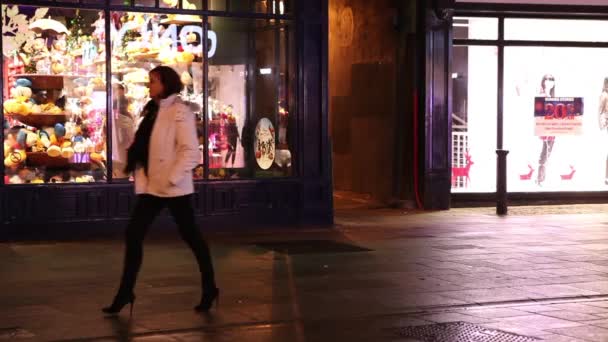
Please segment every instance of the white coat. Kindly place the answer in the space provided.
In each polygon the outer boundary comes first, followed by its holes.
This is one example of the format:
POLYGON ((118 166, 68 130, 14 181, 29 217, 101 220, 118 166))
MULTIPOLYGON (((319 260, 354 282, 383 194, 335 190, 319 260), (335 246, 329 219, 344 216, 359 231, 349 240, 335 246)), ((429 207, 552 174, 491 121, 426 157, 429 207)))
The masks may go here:
POLYGON ((159 110, 151 134, 149 148, 148 170, 147 177, 142 166, 138 166, 135 171, 135 194, 148 194, 160 197, 177 197, 194 193, 192 169, 197 166, 199 160, 198 139, 196 131, 196 125, 195 116, 186 104, 174 94, 160 101, 159 110))

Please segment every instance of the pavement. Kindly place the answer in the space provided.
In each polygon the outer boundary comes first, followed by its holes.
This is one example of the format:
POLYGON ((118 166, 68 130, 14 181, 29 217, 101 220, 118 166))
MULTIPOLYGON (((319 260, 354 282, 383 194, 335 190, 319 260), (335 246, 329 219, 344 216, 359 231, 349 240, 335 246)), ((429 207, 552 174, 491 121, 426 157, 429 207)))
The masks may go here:
POLYGON ((508 216, 496 216, 494 208, 466 208, 429 212, 414 210, 381 208, 367 198, 337 192, 335 226, 214 233, 208 235, 216 268, 221 295, 219 305, 206 314, 197 314, 191 309, 200 298, 199 278, 193 256, 176 234, 152 232, 146 241, 144 261, 136 289, 137 298, 132 317, 126 308, 118 317, 104 317, 99 309, 111 302, 121 272, 123 247, 119 238, 95 238, 79 241, 21 241, 0 244, 0 341, 218 341, 357 341, 365 342, 392 341, 552 341, 608 341, 608 205, 572 205, 533 207, 511 207, 508 216))

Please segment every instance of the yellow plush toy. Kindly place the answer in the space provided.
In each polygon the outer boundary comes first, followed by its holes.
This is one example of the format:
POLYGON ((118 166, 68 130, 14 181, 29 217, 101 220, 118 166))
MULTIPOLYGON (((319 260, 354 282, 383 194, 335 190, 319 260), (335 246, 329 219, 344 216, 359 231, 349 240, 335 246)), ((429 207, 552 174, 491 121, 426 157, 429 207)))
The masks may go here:
MULTIPOLYGON (((57 147, 59 150, 58 156, 59 155, 64 158, 68 159, 72 157, 74 155, 74 151, 72 147, 71 146, 71 141, 67 140, 63 140, 57 147)), ((51 155, 50 153, 53 146, 51 146, 48 150, 49 155, 51 155)), ((57 153, 57 149, 53 149, 52 153, 55 154, 57 153)))
POLYGON ((7 167, 12 167, 16 166, 25 161, 27 156, 24 150, 16 150, 11 152, 10 152, 6 158, 4 160, 4 165, 7 167))
POLYGON ((31 104, 30 103, 30 107, 16 99, 9 99, 4 102, 4 109, 5 113, 10 113, 24 115, 28 115, 30 112, 29 108, 31 108, 31 104))
POLYGON ((98 162, 102 162, 104 159, 102 154, 95 152, 91 153, 90 154, 90 159, 93 161, 98 162))
POLYGON ((193 53, 186 51, 182 51, 184 52, 177 53, 175 57, 175 58, 177 62, 190 63, 194 60, 195 57, 193 53))
POLYGON ((63 147, 61 151, 61 155, 62 157, 67 159, 71 158, 74 154, 74 151, 72 147, 63 147))
POLYGON ((61 149, 59 146, 55 145, 51 145, 47 150, 47 154, 51 157, 59 157, 61 154, 61 149))

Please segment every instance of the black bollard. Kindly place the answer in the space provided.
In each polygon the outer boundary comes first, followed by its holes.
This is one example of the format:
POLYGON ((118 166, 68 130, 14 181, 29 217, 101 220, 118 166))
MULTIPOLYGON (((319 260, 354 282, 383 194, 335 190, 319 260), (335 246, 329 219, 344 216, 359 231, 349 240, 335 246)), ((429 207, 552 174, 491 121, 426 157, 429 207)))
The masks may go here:
POLYGON ((496 202, 496 211, 497 215, 506 215, 508 210, 507 205, 507 180, 506 176, 507 164, 507 155, 509 152, 508 150, 496 149, 497 157, 497 169, 496 202))

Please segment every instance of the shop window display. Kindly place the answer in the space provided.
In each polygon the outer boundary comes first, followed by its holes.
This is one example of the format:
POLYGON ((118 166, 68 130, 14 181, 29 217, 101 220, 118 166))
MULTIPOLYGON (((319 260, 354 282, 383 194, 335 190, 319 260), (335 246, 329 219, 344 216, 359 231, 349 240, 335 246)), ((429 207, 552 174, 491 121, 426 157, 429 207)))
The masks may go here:
POLYGON ((276 177, 291 176, 292 170, 289 129, 294 129, 288 125, 293 112, 291 79, 294 75, 289 62, 294 55, 291 50, 289 25, 281 21, 267 20, 241 20, 211 17, 209 26, 217 35, 218 44, 217 49, 209 59, 209 103, 208 112, 209 126, 208 135, 210 179, 228 179, 254 177, 276 177))
MULTIPOLYGON (((166 65, 174 68, 182 78, 183 90, 180 94, 181 99, 189 104, 197 116, 197 129, 202 151, 204 142, 203 117, 203 58, 201 17, 196 15, 183 15, 125 12, 112 12, 111 29, 113 35, 112 54, 112 116, 113 120, 112 141, 113 149, 112 154, 114 178, 125 178, 130 175, 123 173, 127 160, 127 149, 133 140, 135 132, 141 120, 140 114, 143 107, 150 100, 148 86, 148 71, 159 65, 166 65)), ((194 174, 196 178, 202 178, 204 158, 201 152, 200 165, 196 168, 194 174)))
MULTIPOLYGON (((503 148, 509 151, 507 158, 507 192, 554 192, 605 191, 608 187, 608 155, 605 117, 608 117, 608 88, 606 63, 608 50, 593 43, 607 41, 603 33, 608 22, 600 20, 506 19, 505 24, 504 70, 497 70, 498 55, 495 47, 479 46, 458 46, 454 48, 453 101, 453 192, 493 192, 496 178, 495 161, 497 117, 496 109, 497 91, 488 84, 495 84, 499 71, 503 76, 503 148), (537 40, 530 46, 511 46, 518 43, 507 39, 537 40), (575 46, 547 46, 553 41, 575 41, 575 46), (458 138, 464 134, 467 140, 465 146, 458 138), (455 155, 465 156, 458 160, 455 155), (480 165, 485 159, 488 163, 480 165)), ((474 38, 477 31, 487 29, 486 22, 471 17, 467 23, 467 32, 459 27, 461 38, 474 38)))
POLYGON ((106 135, 105 36, 98 28, 98 16, 96 11, 72 9, 42 8, 30 6, 2 6, 4 90, 4 148, 5 184, 83 182, 106 182, 106 135))
MULTIPOLYGON (((4 155, 6 184, 104 182, 110 178, 127 180, 130 175, 124 173, 126 154, 139 124, 141 110, 148 100, 148 71, 159 65, 170 65, 180 74, 184 87, 180 97, 189 104, 196 115, 201 154, 200 161, 193 174, 196 179, 203 179, 206 165, 209 170, 209 179, 227 179, 292 176, 293 137, 290 132, 294 129, 296 71, 293 32, 289 21, 273 19, 246 19, 209 17, 207 85, 204 81, 203 17, 199 15, 109 11, 109 18, 103 17, 105 11, 19 6, 2 6, 4 69, 4 155), (106 85, 106 63, 111 63, 111 84, 106 85), (107 174, 107 158, 112 158, 112 175, 107 174), (110 50, 106 52, 106 38, 110 39, 110 50), (111 92, 108 104, 106 90, 111 92), (105 32, 108 21, 111 31, 105 32), (206 133, 204 127, 205 118, 208 124, 206 133), (109 119, 111 131, 106 132, 109 119), (204 155, 206 143, 209 154, 204 155)), ((199 0, 160 0, 157 5, 162 8, 201 9, 203 2, 199 0)), ((223 2, 232 11, 239 11, 241 5, 256 11, 257 6, 273 4, 269 1, 234 1, 223 2)), ((156 2, 111 0, 110 5, 156 6, 156 2)))
POLYGON ((598 48, 538 47, 506 47, 505 52, 505 147, 510 150, 507 175, 511 191, 590 191, 605 190, 608 186, 606 137, 606 132, 599 119, 603 110, 601 101, 604 90, 604 80, 608 75, 605 62, 608 57, 608 49, 598 48), (549 113, 548 109, 559 105, 569 111, 564 116, 549 113), (540 117, 533 115, 540 101, 544 114, 540 117), (546 123, 560 130, 545 131, 546 123), (571 61, 578 61, 575 69, 570 67, 571 61), (570 112, 569 107, 576 110, 570 112))

